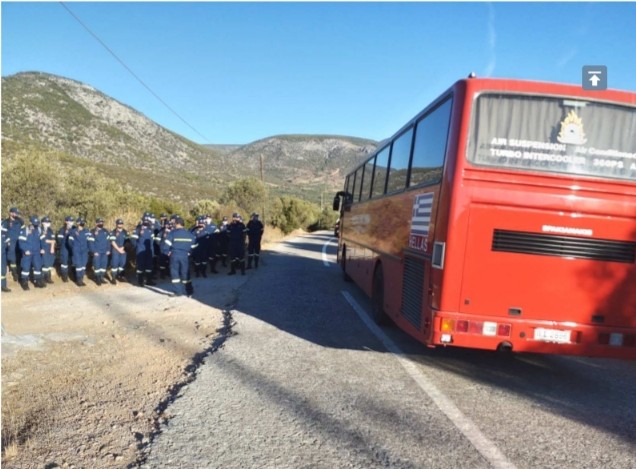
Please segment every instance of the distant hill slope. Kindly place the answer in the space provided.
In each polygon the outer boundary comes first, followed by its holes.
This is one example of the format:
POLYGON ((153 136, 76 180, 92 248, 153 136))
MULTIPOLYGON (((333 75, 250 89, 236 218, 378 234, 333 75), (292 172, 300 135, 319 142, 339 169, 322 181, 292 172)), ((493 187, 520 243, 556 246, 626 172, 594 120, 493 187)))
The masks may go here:
POLYGON ((200 145, 165 129, 134 109, 111 98, 90 86, 70 79, 39 72, 26 72, 2 78, 2 139, 8 149, 29 146, 57 150, 95 165, 104 173, 140 190, 156 195, 190 201, 217 196, 226 184, 237 178, 247 176, 261 177, 261 159, 263 163, 263 178, 274 193, 299 195, 315 202, 320 192, 333 190, 341 187, 344 173, 375 149, 376 142, 348 137, 314 136, 276 136, 245 145, 200 145))

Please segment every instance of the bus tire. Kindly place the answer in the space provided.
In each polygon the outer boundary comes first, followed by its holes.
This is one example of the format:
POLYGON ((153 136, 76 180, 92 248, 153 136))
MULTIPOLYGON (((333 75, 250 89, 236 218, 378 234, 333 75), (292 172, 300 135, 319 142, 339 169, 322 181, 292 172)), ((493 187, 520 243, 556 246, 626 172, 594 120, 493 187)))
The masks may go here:
POLYGON ((346 282, 350 282, 352 281, 351 277, 347 274, 346 269, 346 246, 344 246, 342 250, 342 255, 341 266, 343 274, 343 280, 346 282))
POLYGON ((389 318, 384 309, 384 284, 383 269, 381 264, 378 264, 375 270, 373 279, 372 302, 372 317, 375 323, 381 326, 385 326, 390 323, 389 318))

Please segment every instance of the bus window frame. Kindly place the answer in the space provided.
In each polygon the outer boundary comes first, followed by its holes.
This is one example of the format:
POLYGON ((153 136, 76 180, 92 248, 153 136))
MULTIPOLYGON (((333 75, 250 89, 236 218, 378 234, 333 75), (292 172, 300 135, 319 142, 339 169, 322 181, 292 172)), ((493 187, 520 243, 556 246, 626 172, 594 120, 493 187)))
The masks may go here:
POLYGON ((604 182, 635 184, 634 181, 627 179, 613 178, 609 178, 596 175, 580 174, 574 174, 562 172, 541 171, 534 169, 517 168, 513 166, 509 167, 503 167, 474 162, 469 156, 470 144, 470 140, 472 136, 473 125, 477 110, 476 102, 481 96, 486 95, 499 94, 497 95, 520 96, 533 98, 544 98, 548 97, 556 99, 582 101, 589 101, 597 103, 623 107, 630 107, 636 110, 636 106, 629 103, 623 103, 617 104, 617 102, 605 99, 584 98, 576 95, 556 94, 546 94, 534 92, 501 90, 497 91, 487 90, 481 90, 473 94, 470 104, 470 116, 468 124, 468 131, 466 135, 465 148, 463 156, 465 163, 470 167, 492 171, 505 172, 513 172, 516 174, 525 174, 560 178, 565 177, 584 178, 604 182))
POLYGON ((389 144, 391 148, 389 158, 389 162, 385 185, 384 197, 398 194, 407 190, 410 178, 410 167, 412 155, 415 131, 415 127, 411 121, 410 123, 402 128, 391 140, 389 144), (391 165, 393 161, 393 154, 395 142, 408 132, 412 130, 411 141, 407 162, 405 183, 404 187, 395 190, 391 192, 388 192, 390 176, 392 171, 391 165))
POLYGON ((450 92, 439 100, 427 111, 426 111, 416 118, 414 124, 414 132, 411 151, 411 159, 409 162, 409 172, 408 177, 407 190, 420 188, 437 185, 442 182, 445 172, 446 164, 448 157, 449 140, 450 140, 453 115, 454 97, 454 93, 450 92), (444 150, 443 155, 443 160, 441 165, 442 171, 438 180, 432 181, 423 181, 417 184, 410 185, 411 180, 413 159, 414 155, 415 143, 417 136, 417 128, 420 123, 429 116, 450 100, 451 101, 449 111, 444 150))

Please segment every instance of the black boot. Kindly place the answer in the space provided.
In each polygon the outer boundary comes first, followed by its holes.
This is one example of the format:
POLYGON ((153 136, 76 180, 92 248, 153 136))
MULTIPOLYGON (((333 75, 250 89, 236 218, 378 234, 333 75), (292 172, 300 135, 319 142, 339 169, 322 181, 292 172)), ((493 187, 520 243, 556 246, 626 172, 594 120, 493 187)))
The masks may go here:
POLYGON ((14 282, 18 282, 19 278, 17 268, 16 266, 11 266, 10 269, 11 274, 14 282))
POLYGON ((116 275, 111 272, 111 275, 110 282, 112 285, 116 285, 117 284, 116 275))
POLYGON ((125 282, 127 281, 125 276, 123 272, 122 272, 117 275, 117 280, 120 282, 125 282))
POLYGON ((210 262, 211 269, 211 273, 215 274, 219 272, 216 270, 216 266, 217 260, 215 259, 210 262))
POLYGON ((193 287, 191 282, 187 282, 186 284, 185 282, 185 288, 186 294, 189 298, 190 297, 193 295, 193 287))
POLYGON ((239 261, 240 265, 241 273, 241 275, 245 275, 245 262, 246 261, 243 260, 239 261))
POLYGON ((258 269, 259 261, 259 255, 257 254, 254 259, 255 264, 255 268, 258 269))
POLYGON ((145 285, 144 281, 144 277, 143 274, 137 274, 137 281, 139 286, 143 287, 145 285))
POLYGON ((203 263, 201 266, 201 274, 203 278, 207 278, 207 263, 203 263))
POLYGON ((20 284, 23 290, 26 291, 30 290, 29 283, 28 284, 28 279, 21 279, 20 282, 20 284))
POLYGON ((236 273, 236 261, 231 261, 230 265, 231 267, 231 271, 226 275, 235 275, 236 273))
POLYGON ((248 270, 252 268, 252 262, 253 256, 251 255, 249 255, 248 258, 247 268, 248 270))
POLYGON ((62 280, 65 284, 66 283, 69 281, 68 272, 62 272, 61 275, 62 280))
POLYGON ((85 278, 82 276, 77 278, 77 285, 81 287, 87 286, 86 285, 83 279, 85 278))
POLYGON ((153 286, 157 285, 156 284, 153 280, 152 278, 152 274, 150 273, 148 273, 146 277, 146 285, 153 286))
POLYGON ((11 289, 7 288, 9 287, 3 286, 1 288, 2 292, 9 293, 7 292, 11 292, 11 289))
POLYGON ((46 286, 43 279, 41 277, 37 279, 34 279, 34 283, 37 289, 38 288, 45 288, 46 286))
POLYGON ((196 265, 196 263, 194 267, 195 276, 198 278, 200 277, 200 265, 196 265))
POLYGON ((224 256, 223 255, 222 262, 223 267, 227 267, 227 258, 224 256))
POLYGON ((49 271, 45 274, 45 280, 47 284, 52 284, 54 283, 52 279, 52 273, 53 272, 49 271))

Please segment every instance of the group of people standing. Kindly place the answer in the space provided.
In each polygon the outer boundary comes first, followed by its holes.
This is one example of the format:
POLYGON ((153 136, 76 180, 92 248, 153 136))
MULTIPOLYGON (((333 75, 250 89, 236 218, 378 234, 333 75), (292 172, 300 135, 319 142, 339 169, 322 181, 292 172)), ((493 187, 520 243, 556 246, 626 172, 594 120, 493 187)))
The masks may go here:
POLYGON ((57 258, 59 258, 59 276, 67 283, 72 272, 77 286, 85 286, 84 278, 91 258, 94 280, 98 286, 106 283, 107 270, 110 265, 110 282, 125 281, 125 270, 129 253, 134 254, 137 282, 140 286, 154 285, 157 272, 163 278, 169 275, 179 294, 193 295, 193 290, 190 273, 190 263, 194 268, 195 275, 206 277, 209 263, 212 273, 218 273, 216 267, 219 260, 225 267, 230 260, 230 275, 236 274, 238 269, 245 276, 245 269, 258 268, 261 243, 264 227, 257 213, 253 213, 246 226, 238 213, 233 213, 231 223, 225 216, 219 225, 213 224, 210 214, 197 217, 195 226, 188 230, 184 226, 184 219, 177 215, 161 214, 158 221, 151 212, 145 212, 134 230, 130 234, 124 228, 124 221, 117 218, 114 230, 105 230, 103 218, 96 218, 94 229, 87 229, 85 218, 66 216, 64 225, 56 233, 52 230, 50 217, 31 216, 27 225, 20 217, 20 211, 15 207, 10 209, 8 218, 2 221, 2 292, 11 292, 7 285, 7 268, 24 289, 28 291, 30 277, 36 287, 43 288, 48 283, 53 283, 51 275, 57 258), (248 242, 247 268, 245 264, 245 242, 247 236, 248 242))

